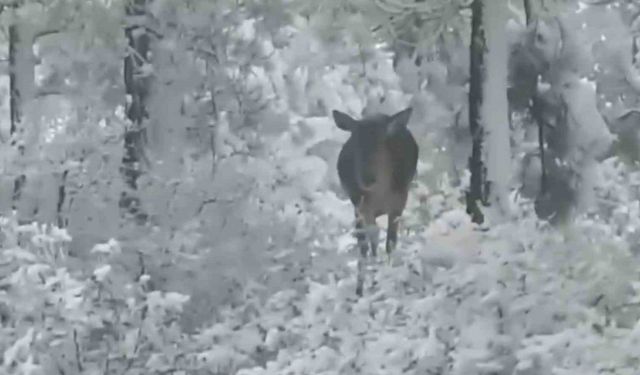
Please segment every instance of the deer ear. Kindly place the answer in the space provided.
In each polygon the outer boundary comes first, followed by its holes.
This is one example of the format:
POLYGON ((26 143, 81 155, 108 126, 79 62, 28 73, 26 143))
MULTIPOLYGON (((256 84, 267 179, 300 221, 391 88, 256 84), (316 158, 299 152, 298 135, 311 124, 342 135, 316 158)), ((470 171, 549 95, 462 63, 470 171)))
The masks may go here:
POLYGON ((354 127, 355 127, 357 122, 352 118, 348 115, 342 112, 335 110, 332 113, 335 122, 338 127, 343 130, 348 131, 352 131, 354 127))
POLYGON ((406 127, 410 118, 413 108, 409 107, 393 115, 390 119, 387 126, 387 134, 392 135, 398 131, 406 127))

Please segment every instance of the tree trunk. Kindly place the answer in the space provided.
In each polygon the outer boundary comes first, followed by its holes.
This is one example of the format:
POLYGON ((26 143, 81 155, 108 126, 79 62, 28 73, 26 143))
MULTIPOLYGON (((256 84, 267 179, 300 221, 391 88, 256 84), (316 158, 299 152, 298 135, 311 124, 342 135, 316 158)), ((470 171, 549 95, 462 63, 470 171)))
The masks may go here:
POLYGON ((8 57, 10 88, 10 134, 14 135, 16 132, 21 118, 21 114, 19 102, 20 93, 18 89, 17 80, 17 71, 16 67, 17 57, 17 52, 19 37, 16 23, 9 25, 8 30, 9 43, 8 50, 9 55, 8 57))
MULTIPOLYGON (((20 92, 18 84, 18 68, 17 70, 19 35, 18 28, 14 21, 8 28, 9 45, 8 50, 9 54, 8 58, 9 74, 10 96, 9 105, 10 103, 10 134, 12 141, 12 147, 16 147, 17 139, 16 137, 18 128, 22 115, 20 101, 20 92)), ((25 180, 25 175, 20 175, 14 179, 12 199, 12 210, 17 210, 17 206, 25 180)), ((24 149, 20 149, 21 154, 24 149)))
MULTIPOLYGON (((533 120, 535 121, 538 127, 538 136, 540 160, 541 166, 540 187, 540 191, 539 195, 542 196, 547 193, 547 171, 545 151, 545 122, 543 118, 542 105, 538 96, 535 92, 531 99, 531 103, 529 107, 529 111, 533 120)), ((525 17, 527 28, 533 23, 534 17, 532 0, 524 0, 525 17)))
POLYGON ((471 176, 470 185, 466 195, 467 212, 475 223, 480 224, 484 222, 485 216, 480 206, 491 206, 494 218, 499 222, 509 213, 510 207, 508 199, 511 165, 507 88, 508 72, 508 48, 505 34, 507 15, 502 3, 491 0, 474 0, 471 5, 472 12, 470 54, 469 111, 469 124, 472 141, 472 147, 469 165, 471 176))
MULTIPOLYGON (((124 153, 121 171, 125 184, 125 190, 121 193, 120 206, 124 213, 131 215, 140 222, 146 221, 146 216, 141 210, 139 197, 137 196, 138 180, 142 172, 141 164, 144 160, 145 133, 144 126, 148 119, 147 102, 149 92, 148 62, 150 37, 143 24, 128 25, 124 32, 128 40, 129 52, 125 58, 124 65, 124 79, 125 87, 128 98, 126 114, 131 123, 124 135, 124 153)), ((129 19, 138 23, 146 14, 147 0, 130 0, 126 6, 126 13, 129 19)))
MULTIPOLYGON (((25 132, 22 124, 24 107, 34 97, 35 83, 35 70, 34 65, 35 61, 32 50, 33 38, 32 31, 25 27, 21 27, 21 21, 16 13, 17 4, 13 6, 13 17, 8 29, 9 44, 8 49, 9 54, 8 59, 10 96, 9 100, 10 110, 10 126, 11 146, 18 148, 18 164, 26 151, 23 137, 25 132)), ((13 210, 21 211, 20 206, 20 201, 26 182, 26 176, 21 174, 14 179, 11 204, 13 210)), ((28 217, 31 214, 23 211, 28 217)))
POLYGON ((523 3, 524 8, 526 24, 528 26, 532 22, 533 12, 533 5, 531 1, 532 0, 524 0, 524 5, 523 3))
POLYGON ((469 160, 469 168, 471 176, 469 189, 466 194, 466 210, 474 223, 480 224, 484 222, 484 217, 479 204, 487 204, 488 188, 486 182, 486 169, 482 161, 484 130, 480 121, 480 113, 483 97, 484 63, 484 53, 486 42, 482 23, 483 15, 483 0, 473 0, 471 7, 472 11, 470 51, 470 77, 468 102, 469 124, 472 140, 472 151, 469 160))
POLYGON ((65 169, 62 174, 60 180, 58 188, 58 197, 56 209, 56 216, 57 226, 60 228, 65 228, 68 223, 68 219, 64 215, 63 211, 63 207, 65 202, 67 193, 66 192, 66 184, 68 173, 69 171, 65 169))
POLYGON ((483 24, 486 38, 486 46, 484 62, 485 68, 485 74, 483 84, 483 99, 481 113, 483 128, 486 132, 486 144, 485 151, 487 170, 486 178, 492 190, 487 192, 492 210, 493 221, 498 222, 502 221, 509 216, 511 209, 509 199, 509 193, 512 167, 511 156, 510 131, 508 113, 509 109, 507 96, 508 82, 508 43, 506 35, 506 26, 508 18, 505 5, 494 0, 484 0, 483 24))

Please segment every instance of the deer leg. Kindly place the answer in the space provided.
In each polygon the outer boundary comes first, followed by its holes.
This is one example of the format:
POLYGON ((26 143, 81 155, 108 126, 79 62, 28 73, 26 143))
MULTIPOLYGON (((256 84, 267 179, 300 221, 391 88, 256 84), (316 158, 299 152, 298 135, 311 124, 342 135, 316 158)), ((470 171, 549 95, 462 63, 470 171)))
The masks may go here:
POLYGON ((400 215, 396 213, 390 213, 388 216, 388 223, 386 245, 386 250, 388 258, 388 261, 390 261, 390 257, 393 250, 395 249, 397 241, 397 234, 399 223, 400 215))
MULTIPOLYGON (((364 195, 360 200, 356 213, 357 221, 359 220, 362 227, 362 232, 366 237, 369 242, 370 246, 370 251, 368 255, 371 256, 376 257, 377 248, 378 242, 378 230, 375 219, 375 214, 365 201, 364 195)), ((360 249, 367 247, 365 246, 360 249)), ((365 255, 366 257, 366 250, 365 255)))
POLYGON ((356 288, 356 296, 360 297, 363 295, 364 273, 364 258, 360 257, 357 262, 356 288))
POLYGON ((358 297, 362 297, 363 290, 365 267, 365 263, 368 250, 368 246, 365 229, 363 214, 362 216, 357 208, 354 216, 356 216, 355 233, 359 249, 359 256, 357 262, 356 289, 356 294, 358 297))
POLYGON ((364 221, 361 214, 360 216, 356 211, 356 222, 355 227, 356 229, 355 234, 357 241, 358 246, 360 250, 360 255, 362 258, 366 257, 368 251, 368 247, 364 223, 364 221))
POLYGON ((366 232, 370 245, 370 256, 376 259, 377 255, 377 250, 379 239, 378 227, 377 227, 375 219, 375 215, 371 214, 372 213, 367 213, 364 218, 365 220, 366 232))

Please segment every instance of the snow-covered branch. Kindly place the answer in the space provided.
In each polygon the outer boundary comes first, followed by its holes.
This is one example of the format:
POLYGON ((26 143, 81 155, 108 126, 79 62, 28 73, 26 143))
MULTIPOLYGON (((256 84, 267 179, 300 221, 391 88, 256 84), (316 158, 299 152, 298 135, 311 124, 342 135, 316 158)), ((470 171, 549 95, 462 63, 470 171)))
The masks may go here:
POLYGON ((57 34, 62 32, 65 30, 61 29, 45 29, 47 30, 42 30, 35 33, 32 38, 33 42, 37 41, 37 39, 51 35, 57 34))
POLYGON ((39 88, 41 89, 37 89, 34 98, 41 98, 49 96, 68 95, 69 91, 59 88, 39 88))

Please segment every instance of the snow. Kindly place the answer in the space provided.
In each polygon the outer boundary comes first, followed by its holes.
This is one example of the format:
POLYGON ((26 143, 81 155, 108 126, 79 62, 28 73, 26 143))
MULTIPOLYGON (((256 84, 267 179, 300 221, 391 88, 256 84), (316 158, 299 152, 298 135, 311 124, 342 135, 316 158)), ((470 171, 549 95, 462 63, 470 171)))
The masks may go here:
POLYGON ((94 270, 94 277, 95 275, 97 281, 101 282, 104 281, 107 276, 111 270, 111 266, 109 265, 105 265, 103 266, 98 268, 94 270))
POLYGON ((119 253, 121 250, 120 246, 116 240, 114 239, 110 239, 107 243, 101 244, 96 244, 90 252, 101 253, 109 254, 114 253, 119 253))

